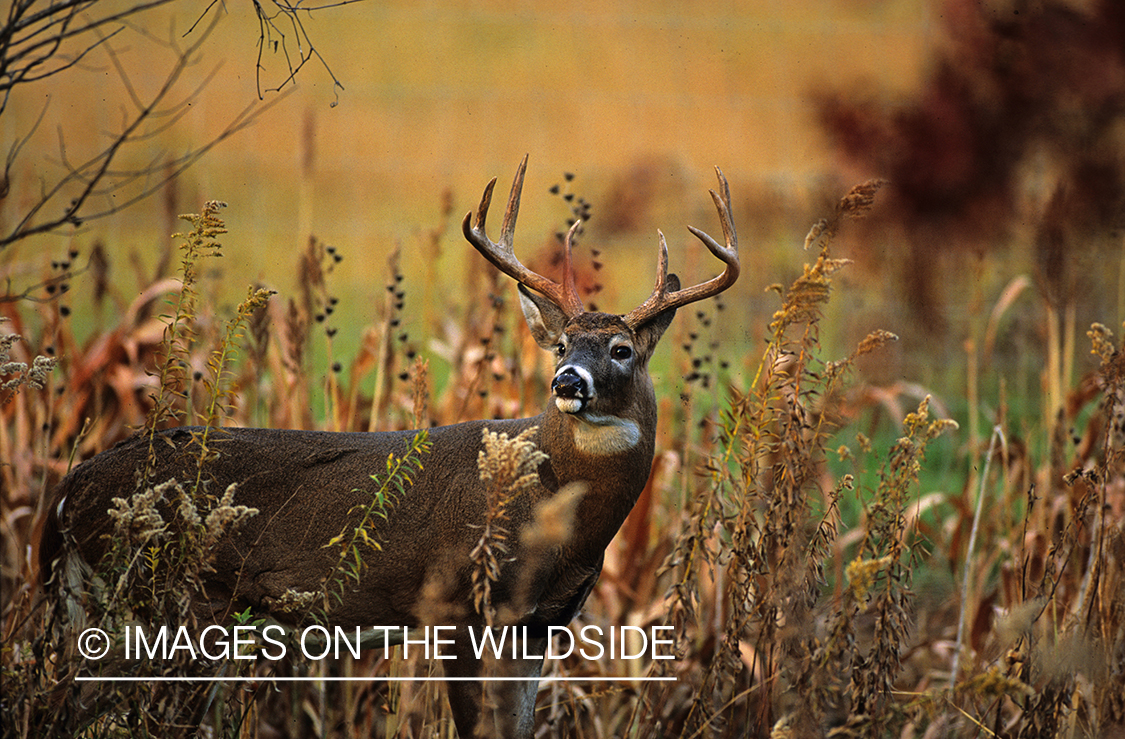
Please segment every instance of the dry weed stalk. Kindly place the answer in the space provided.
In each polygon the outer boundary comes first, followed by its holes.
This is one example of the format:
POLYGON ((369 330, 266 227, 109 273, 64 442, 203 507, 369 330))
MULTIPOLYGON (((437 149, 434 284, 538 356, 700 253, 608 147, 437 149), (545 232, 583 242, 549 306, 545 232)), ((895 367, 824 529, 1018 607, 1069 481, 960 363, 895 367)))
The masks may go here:
POLYGON ((853 483, 846 476, 831 490, 821 488, 826 444, 834 428, 821 399, 832 397, 855 359, 897 338, 882 330, 871 334, 844 361, 824 363, 818 357, 819 324, 830 295, 832 275, 848 262, 829 257, 829 246, 843 219, 860 215, 869 207, 879 182, 858 186, 841 201, 832 218, 816 224, 805 241, 806 248, 817 246, 819 254, 787 291, 777 287, 783 303, 770 322, 770 340, 751 388, 744 392, 732 389, 730 408, 721 415, 719 446, 705 466, 710 483, 690 503, 690 522, 666 565, 675 575, 667 598, 677 633, 694 622, 701 631, 707 619, 722 620, 715 656, 702 671, 686 724, 689 731, 724 733, 728 721, 766 734, 779 720, 793 731, 810 731, 838 708, 828 699, 835 694, 811 666, 824 657, 817 634, 812 628, 824 583, 823 564, 830 559, 838 525, 837 497, 853 483), (713 617, 700 597, 699 581, 723 582, 722 602, 713 617))
POLYGON ((236 314, 227 323, 225 333, 218 345, 210 354, 207 364, 210 375, 203 379, 207 394, 201 428, 193 433, 193 442, 198 448, 196 455, 196 476, 192 484, 192 494, 198 497, 204 487, 205 466, 216 454, 210 444, 213 431, 222 427, 223 415, 232 412, 236 395, 228 381, 231 374, 230 365, 237 350, 238 342, 243 338, 242 327, 259 309, 265 306, 274 291, 262 288, 251 287, 245 300, 237 306, 236 314))
POLYGON ((165 328, 155 374, 157 381, 157 392, 150 396, 154 405, 148 417, 147 430, 151 437, 166 421, 180 418, 185 410, 180 406, 186 398, 189 379, 186 372, 191 346, 195 335, 194 322, 197 314, 199 269, 198 264, 201 259, 220 256, 220 243, 214 239, 228 231, 217 212, 227 204, 219 201, 208 201, 200 214, 181 215, 180 219, 190 222, 193 227, 189 232, 173 234, 173 238, 182 238, 181 253, 180 284, 171 315, 165 316, 165 328))
POLYGON ((880 735, 892 711, 894 686, 901 666, 900 657, 914 619, 910 586, 913 570, 921 560, 920 543, 911 533, 906 514, 928 444, 957 424, 947 419, 930 420, 928 396, 903 422, 904 435, 895 443, 879 473, 879 482, 867 511, 864 538, 849 569, 851 579, 838 617, 840 625, 830 629, 837 634, 845 633, 843 625, 852 622, 862 611, 874 615, 875 629, 870 652, 854 654, 848 690, 850 702, 846 727, 858 735, 880 735))
POLYGON ((387 283, 381 319, 377 327, 373 343, 376 348, 374 357, 375 373, 370 416, 367 427, 368 432, 385 428, 387 412, 391 398, 393 381, 395 374, 395 335, 401 334, 402 312, 405 305, 405 292, 402 288, 403 276, 400 267, 401 247, 397 245, 387 260, 387 265, 390 275, 387 283))
POLYGON ((469 556, 473 562, 472 587, 474 609, 484 617, 487 625, 492 626, 497 615, 491 600, 492 584, 499 579, 502 566, 507 559, 510 533, 504 524, 509 503, 537 482, 539 466, 547 459, 547 455, 539 450, 533 439, 539 427, 530 427, 512 439, 505 433, 494 433, 485 428, 482 433, 482 449, 478 455, 478 467, 480 479, 489 484, 485 519, 481 527, 481 536, 469 556))

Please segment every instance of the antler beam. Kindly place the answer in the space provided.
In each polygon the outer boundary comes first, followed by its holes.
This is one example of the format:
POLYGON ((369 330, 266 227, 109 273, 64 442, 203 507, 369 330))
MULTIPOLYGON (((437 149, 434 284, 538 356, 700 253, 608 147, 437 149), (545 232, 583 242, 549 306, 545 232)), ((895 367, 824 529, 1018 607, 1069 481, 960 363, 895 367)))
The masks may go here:
POLYGON ((639 306, 623 317, 629 327, 635 327, 665 311, 717 295, 732 285, 739 275, 740 267, 737 250, 737 236, 730 212, 731 204, 729 185, 720 169, 715 167, 720 186, 718 194, 714 189, 710 191, 718 213, 725 240, 725 246, 721 246, 711 237, 700 229, 691 226, 687 227, 709 250, 726 265, 723 273, 705 282, 691 287, 669 291, 667 283, 667 268, 668 258, 666 241, 663 234, 659 232, 660 246, 657 277, 653 293, 639 306))
POLYGON ((576 287, 571 255, 572 237, 581 221, 576 221, 566 236, 564 248, 564 274, 562 283, 557 283, 528 269, 515 256, 513 247, 514 233, 528 156, 526 154, 518 167, 501 227, 500 242, 492 242, 486 234, 485 223, 494 187, 497 181, 494 177, 486 187, 475 215, 471 212, 466 214, 462 226, 465 237, 481 254, 503 273, 515 279, 521 284, 542 294, 552 301, 570 318, 586 311, 576 287))

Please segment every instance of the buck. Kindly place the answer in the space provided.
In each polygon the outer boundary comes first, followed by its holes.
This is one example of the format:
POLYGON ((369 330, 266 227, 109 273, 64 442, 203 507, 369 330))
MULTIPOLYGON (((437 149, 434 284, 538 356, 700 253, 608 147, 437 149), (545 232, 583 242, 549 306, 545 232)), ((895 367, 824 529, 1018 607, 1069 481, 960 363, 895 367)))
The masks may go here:
MULTIPOLYGON (((667 273, 667 246, 660 232, 657 277, 652 295, 624 316, 586 310, 577 289, 570 253, 577 223, 565 237, 563 277, 559 283, 528 270, 514 255, 513 240, 527 157, 517 169, 497 243, 486 235, 485 223, 496 179, 487 184, 477 210, 466 215, 462 229, 467 240, 500 271, 516 280, 522 310, 535 342, 558 357, 546 410, 533 418, 471 421, 430 430, 431 449, 412 483, 378 531, 381 550, 368 552, 362 577, 326 615, 331 624, 349 628, 382 625, 421 627, 438 621, 458 628, 451 659, 442 660, 452 713, 459 736, 530 737, 548 627, 567 624, 578 614, 600 573, 605 551, 645 486, 654 457, 657 405, 647 363, 678 307, 720 294, 739 277, 736 231, 730 213, 729 186, 718 167, 719 192, 711 191, 726 244, 689 225, 689 229, 725 267, 719 276, 682 290, 676 275, 667 273), (538 480, 508 505, 509 550, 491 593, 492 606, 527 637, 516 657, 498 660, 497 675, 519 678, 490 684, 490 701, 483 696, 482 666, 464 634, 485 622, 471 599, 471 552, 480 539, 487 491, 477 469, 485 429, 512 437, 533 428, 532 440, 547 457, 538 467, 538 480), (572 512, 574 523, 564 541, 534 554, 521 535, 532 525, 538 505, 575 488, 580 491, 572 512)), ((213 447, 219 454, 202 468, 210 490, 221 491, 236 482, 235 502, 260 510, 218 543, 201 592, 192 594, 192 612, 210 623, 231 624, 233 613, 246 610, 295 627, 301 618, 279 608, 287 592, 317 592, 339 559, 326 543, 342 530, 390 453, 402 454, 413 437, 413 431, 362 433, 234 428, 217 430, 213 447)), ((137 490, 136 473, 149 459, 148 439, 128 440, 75 468, 54 490, 39 549, 45 582, 53 571, 59 597, 78 598, 106 549, 114 525, 107 512, 114 497, 129 497, 137 490)), ((184 478, 196 465, 189 450, 192 428, 158 432, 154 479, 184 478)))

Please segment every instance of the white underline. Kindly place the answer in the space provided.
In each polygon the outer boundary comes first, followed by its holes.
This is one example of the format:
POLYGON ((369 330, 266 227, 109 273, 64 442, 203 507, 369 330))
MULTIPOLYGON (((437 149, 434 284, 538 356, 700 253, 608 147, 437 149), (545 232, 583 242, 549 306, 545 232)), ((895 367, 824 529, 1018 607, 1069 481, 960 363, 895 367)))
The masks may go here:
POLYGON ((579 677, 418 677, 342 677, 338 676, 318 677, 279 676, 273 677, 243 677, 239 676, 225 677, 158 676, 148 677, 123 676, 113 677, 79 676, 74 678, 78 682, 277 682, 428 682, 458 682, 462 681, 485 682, 527 681, 550 682, 626 682, 649 681, 678 681, 677 677, 609 677, 601 676, 579 677))

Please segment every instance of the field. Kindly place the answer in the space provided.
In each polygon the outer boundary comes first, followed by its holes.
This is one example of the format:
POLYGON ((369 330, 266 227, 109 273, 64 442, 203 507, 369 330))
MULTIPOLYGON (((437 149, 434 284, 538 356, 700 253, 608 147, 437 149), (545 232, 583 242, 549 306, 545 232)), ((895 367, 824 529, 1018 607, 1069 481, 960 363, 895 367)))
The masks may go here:
MULTIPOLYGON (((63 612, 38 588, 36 544, 49 490, 74 466, 141 430, 188 425, 375 431, 534 415, 546 404, 553 362, 531 339, 510 284, 465 245, 459 221, 493 174, 501 191, 523 152, 533 152, 516 251, 546 273, 558 261, 558 232, 588 205, 593 215, 578 245, 586 301, 623 312, 647 295, 656 260, 656 227, 669 236, 671 269, 697 283, 715 269, 683 224, 717 232, 707 192, 716 161, 731 181, 744 273, 729 293, 680 311, 651 362, 659 409, 656 457, 646 490, 607 552, 603 574, 574 627, 667 628, 675 660, 562 657, 547 662, 546 681, 537 698, 538 737, 736 737, 1125 737, 1125 266, 1119 217, 1043 246, 1054 203, 1040 170, 1024 167, 1011 228, 992 228, 999 207, 978 192, 960 229, 930 230, 898 186, 865 177, 892 174, 830 153, 794 80, 875 73, 895 97, 924 78, 927 24, 905 3, 825 3, 829 24, 777 7, 709 17, 575 9, 559 17, 539 6, 459 8, 435 19, 406 2, 322 31, 350 48, 391 28, 369 55, 335 56, 333 72, 348 83, 338 114, 323 112, 325 76, 281 102, 273 112, 140 204, 90 227, 0 245, 0 395, 2 734, 6 737, 194 736, 193 716, 211 737, 443 737, 455 735, 441 683, 387 680, 441 675, 438 663, 397 649, 341 659, 82 661, 63 612), (232 683, 88 683, 77 677, 158 675, 247 678, 232 683), (439 60, 482 55, 449 74, 439 60)), ((91 609, 92 622, 116 636, 137 622, 182 624, 184 598, 208 563, 207 536, 153 540, 122 524, 102 576, 115 593, 91 609)), ((10 170, 13 197, 0 198, 0 236, 61 166, 49 126, 34 128, 35 106, 17 105, 3 114, 5 146, 21 140, 39 156, 10 170)), ((211 137, 255 91, 252 76, 232 75, 153 139, 170 148, 211 137)), ((70 151, 91 147, 128 103, 105 104, 96 85, 75 84, 55 94, 93 112, 88 130, 68 131, 70 151)), ((143 95, 160 83, 153 77, 123 47, 122 62, 143 95)), ((217 27, 211 42, 253 56, 240 28, 217 27)), ((144 137, 121 166, 162 161, 144 137)), ((192 503, 201 517, 236 507, 201 494, 192 503)), ((344 582, 362 547, 325 581, 344 582)), ((380 460, 371 472, 400 482, 380 460)), ((1062 181, 1065 165, 1040 167, 1062 181)), ((1120 141, 1120 122, 1104 138, 1120 141)))
MULTIPOLYGON (((810 237, 809 264, 801 277, 779 292, 763 350, 712 339, 715 322, 731 305, 723 302, 682 317, 657 368, 662 430, 651 484, 607 555, 606 569, 582 616, 584 623, 674 627, 676 660, 646 669, 678 677, 675 683, 551 683, 539 697, 550 735, 810 735, 831 726, 838 735, 950 735, 1107 736, 1122 719, 1122 368, 1121 351, 1103 326, 1088 332, 1098 367, 1065 392, 1055 422, 1017 428, 1006 396, 997 397, 992 428, 971 441, 965 430, 981 420, 943 418, 932 397, 853 381, 854 362, 886 350, 894 335, 875 330, 848 353, 830 361, 817 341, 837 272, 849 267, 831 256, 832 239, 874 187, 848 196, 810 237), (939 466, 966 471, 959 476, 928 474, 935 445, 954 459, 939 466), (950 434, 964 442, 939 447, 950 434)), ((81 345, 72 334, 72 300, 9 304, 5 346, 4 466, 5 730, 10 736, 168 734, 192 690, 120 686, 90 705, 60 644, 52 611, 35 604, 28 548, 37 501, 76 459, 88 457, 147 422, 376 430, 534 413, 542 404, 549 368, 512 313, 498 278, 478 264, 459 293, 477 299, 435 307, 446 319, 427 337, 402 333, 398 319, 411 303, 392 259, 380 321, 365 329, 363 349, 347 364, 333 359, 331 266, 337 255, 313 240, 295 268, 301 289, 292 299, 245 303, 233 317, 213 314, 206 275, 213 260, 198 230, 183 237, 181 282, 159 281, 81 345), (434 381, 422 346, 448 361, 448 376, 434 381), (312 366, 310 346, 322 344, 328 372, 312 366)), ((425 736, 452 730, 442 703, 432 691, 375 681, 358 685, 253 683, 212 695, 210 722, 220 735, 425 736)), ((100 623, 119 628, 140 613, 172 613, 199 562, 190 557, 170 572, 142 569, 100 623)), ((436 668, 415 657, 271 664, 264 675, 426 675, 436 668)), ((549 675, 623 676, 619 661, 553 661, 549 675)), ((60 263, 44 275, 45 286, 98 280, 60 263)), ((154 666, 163 674, 197 674, 199 663, 154 666)), ((109 287, 91 301, 122 299, 109 287)), ((431 248, 449 236, 435 227, 431 248)))

